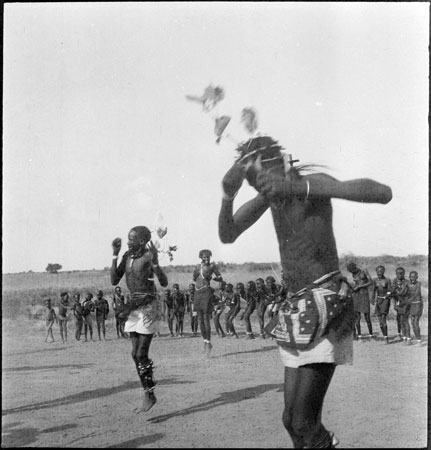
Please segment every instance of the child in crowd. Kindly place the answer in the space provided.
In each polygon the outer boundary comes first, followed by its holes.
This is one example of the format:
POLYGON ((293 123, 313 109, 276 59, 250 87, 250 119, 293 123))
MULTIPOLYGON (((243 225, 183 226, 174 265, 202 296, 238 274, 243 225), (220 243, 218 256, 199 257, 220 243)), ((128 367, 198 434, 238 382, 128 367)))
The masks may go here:
POLYGON ((49 298, 44 301, 46 307, 45 314, 46 335, 45 342, 46 343, 49 335, 51 338, 51 342, 54 342, 54 339, 52 329, 54 322, 58 324, 58 320, 55 311, 52 307, 50 298, 49 298))
POLYGON ((411 342, 421 344, 422 344, 421 338, 421 334, 420 330, 419 321, 423 311, 423 304, 421 288, 421 284, 418 280, 418 273, 415 271, 411 271, 409 275, 409 282, 408 287, 409 293, 410 311, 411 325, 415 336, 415 340, 411 342))

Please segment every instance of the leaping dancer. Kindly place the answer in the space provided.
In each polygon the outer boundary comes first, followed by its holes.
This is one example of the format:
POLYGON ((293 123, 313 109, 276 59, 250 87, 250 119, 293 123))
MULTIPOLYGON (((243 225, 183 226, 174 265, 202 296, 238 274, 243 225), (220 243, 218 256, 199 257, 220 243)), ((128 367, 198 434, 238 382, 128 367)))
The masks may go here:
POLYGON ((158 302, 154 280, 154 275, 156 275, 162 287, 166 287, 168 283, 167 276, 159 265, 157 250, 151 241, 151 232, 146 226, 136 226, 129 231, 128 238, 128 244, 129 250, 125 252, 118 267, 117 262, 121 248, 121 239, 117 238, 112 241, 113 256, 110 274, 112 285, 116 286, 125 273, 127 286, 130 292, 131 298, 130 303, 124 306, 128 309, 119 315, 123 318, 127 318, 124 331, 129 333, 132 344, 132 355, 144 392, 142 407, 138 412, 145 412, 151 409, 157 401, 154 390, 156 384, 153 378, 153 362, 149 357, 149 349, 153 336, 158 330, 159 313, 158 302))

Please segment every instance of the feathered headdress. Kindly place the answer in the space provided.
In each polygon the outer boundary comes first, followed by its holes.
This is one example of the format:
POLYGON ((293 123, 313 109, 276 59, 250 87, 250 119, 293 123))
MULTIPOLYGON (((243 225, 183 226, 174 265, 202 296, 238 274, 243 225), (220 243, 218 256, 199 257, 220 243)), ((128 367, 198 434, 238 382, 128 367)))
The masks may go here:
POLYGON ((257 136, 257 137, 250 139, 244 143, 240 144, 236 149, 239 154, 235 162, 243 162, 249 157, 253 155, 261 154, 263 158, 267 159, 268 158, 278 157, 281 156, 281 151, 283 148, 272 137, 268 136, 257 136))

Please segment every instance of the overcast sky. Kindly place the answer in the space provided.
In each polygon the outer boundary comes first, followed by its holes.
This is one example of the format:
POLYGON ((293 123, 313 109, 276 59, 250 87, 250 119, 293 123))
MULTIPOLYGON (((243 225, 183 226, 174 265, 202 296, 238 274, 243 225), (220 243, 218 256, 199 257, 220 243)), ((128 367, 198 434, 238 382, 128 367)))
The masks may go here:
MULTIPOLYGON (((224 87, 225 98, 212 113, 229 115, 232 119, 227 131, 239 141, 248 137, 240 124, 241 108, 252 105, 258 112, 259 132, 273 136, 301 163, 325 164, 327 173, 341 180, 367 177, 392 186, 393 200, 387 205, 372 205, 333 200, 335 232, 339 254, 350 253, 362 256, 428 254, 428 77, 429 3, 301 3, 241 3, 10 3, 4 7, 3 140, 3 272, 44 271, 48 262, 62 264, 64 270, 100 269, 111 264, 111 239, 121 236, 125 252, 128 229, 136 225, 169 227, 162 246, 178 245, 172 264, 196 264, 200 248, 210 248, 216 262, 279 261, 278 247, 269 211, 233 244, 220 244, 216 222, 221 201, 221 179, 235 159, 235 144, 226 138, 216 145, 213 119, 196 103, 186 101, 185 94, 200 94, 209 83, 224 87)), ((235 200, 235 208, 256 194, 246 183, 235 200)), ((164 255, 161 264, 170 264, 164 255)))

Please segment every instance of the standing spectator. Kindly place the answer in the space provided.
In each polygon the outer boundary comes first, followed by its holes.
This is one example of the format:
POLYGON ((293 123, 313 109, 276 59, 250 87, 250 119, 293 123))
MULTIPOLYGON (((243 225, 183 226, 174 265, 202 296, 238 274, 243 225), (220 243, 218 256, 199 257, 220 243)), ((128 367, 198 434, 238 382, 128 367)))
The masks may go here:
POLYGON ((196 266, 193 272, 193 280, 196 284, 196 290, 195 295, 194 308, 198 313, 198 321, 204 343, 204 351, 209 355, 212 348, 211 339, 211 329, 210 318, 212 306, 212 302, 214 291, 210 284, 211 280, 222 282, 223 280, 218 267, 214 262, 211 262, 212 253, 209 249, 204 249, 199 252, 200 264, 196 266))
POLYGON ((256 281, 257 308, 258 319, 260 328, 260 337, 265 340, 265 333, 264 329, 265 323, 265 313, 268 305, 267 300, 267 295, 264 278, 257 278, 256 281))
POLYGON ((124 331, 125 320, 119 315, 125 311, 125 299, 120 286, 116 286, 114 290, 113 301, 113 308, 116 328, 117 338, 127 338, 124 331))
POLYGON ((355 320, 356 334, 357 338, 362 338, 361 331, 361 313, 363 313, 368 327, 369 335, 363 337, 373 338, 373 334, 370 313, 370 303, 368 287, 372 285, 372 281, 367 272, 367 271, 359 269, 356 264, 351 261, 347 266, 348 271, 353 275, 353 283, 352 287, 353 293, 353 299, 355 315, 355 320))
POLYGON ((392 293, 395 303, 394 307, 397 313, 396 319, 397 323, 398 336, 404 343, 404 345, 411 345, 411 340, 409 318, 410 309, 409 296, 409 281, 405 277, 405 271, 403 267, 398 267, 396 270, 396 277, 393 281, 392 286, 392 293))
POLYGON ((179 286, 176 282, 173 286, 172 300, 173 298, 173 305, 175 313, 177 323, 176 328, 176 332, 177 336, 183 337, 184 319, 185 312, 186 306, 186 299, 183 293, 179 290, 179 286))
POLYGON ((67 339, 67 313, 69 301, 69 294, 66 292, 62 292, 60 295, 60 299, 58 309, 58 320, 61 339, 64 344, 67 339))
POLYGON ((87 342, 87 336, 88 330, 90 335, 90 340, 93 340, 93 324, 92 313, 95 308, 93 300, 93 294, 90 292, 88 292, 82 305, 83 309, 84 330, 85 342, 87 342))
POLYGON ((51 342, 54 342, 54 339, 52 329, 54 322, 58 324, 58 320, 55 311, 52 307, 50 298, 47 298, 44 302, 46 307, 45 312, 45 317, 46 333, 45 344, 47 341, 49 335, 51 338, 51 342))
POLYGON ((266 302, 268 306, 268 315, 271 320, 275 314, 277 314, 283 300, 283 295, 282 297, 283 289, 280 284, 277 284, 275 279, 273 276, 269 276, 265 279, 265 283, 267 296, 266 302))
POLYGON ((411 323, 412 327, 415 337, 414 343, 422 344, 421 338, 421 334, 420 330, 419 321, 423 311, 423 304, 421 288, 421 284, 418 280, 418 273, 415 271, 411 271, 409 275, 409 283, 408 287, 409 291, 410 313, 411 323))
POLYGON ((173 337, 175 336, 174 331, 174 323, 175 325, 175 331, 177 328, 176 317, 173 299, 170 289, 166 289, 165 292, 164 305, 164 309, 167 320, 170 336, 173 337))
POLYGON ((96 299, 94 303, 96 316, 96 320, 98 336, 99 340, 101 340, 101 332, 102 330, 104 340, 106 340, 106 328, 105 323, 108 317, 109 311, 109 304, 107 300, 103 296, 103 291, 99 290, 97 294, 96 299))
POLYGON ((247 283, 245 292, 245 296, 246 306, 244 311, 240 317, 240 320, 244 320, 246 328, 246 335, 247 335, 246 339, 255 339, 252 329, 250 318, 256 307, 257 303, 257 296, 256 283, 252 280, 247 283))
POLYGON ((239 337, 236 332, 233 321, 240 309, 240 301, 241 297, 240 292, 244 291, 244 287, 243 283, 237 283, 234 292, 233 285, 229 282, 226 286, 225 299, 226 310, 225 317, 226 331, 228 336, 234 337, 238 339, 239 337))
POLYGON ((226 288, 221 296, 214 296, 213 307, 213 318, 215 330, 218 336, 219 336, 223 339, 226 335, 222 327, 220 322, 222 314, 226 306, 225 302, 226 298, 226 288))
POLYGON ((83 321, 83 309, 80 300, 80 294, 76 293, 74 297, 74 303, 72 306, 72 310, 74 318, 75 324, 75 338, 78 342, 79 341, 82 333, 83 321))
POLYGON ((197 311, 194 310, 195 285, 194 283, 190 283, 189 286, 189 291, 187 295, 187 298, 188 310, 190 314, 190 318, 191 328, 193 335, 193 336, 197 336, 198 328, 198 316, 197 311))
POLYGON ((378 317, 380 327, 386 344, 390 343, 389 342, 387 322, 387 316, 389 312, 390 306, 391 287, 391 283, 389 278, 385 277, 385 268, 382 264, 375 268, 376 270, 377 277, 373 279, 373 294, 374 296, 373 303, 375 303, 375 312, 378 317))

